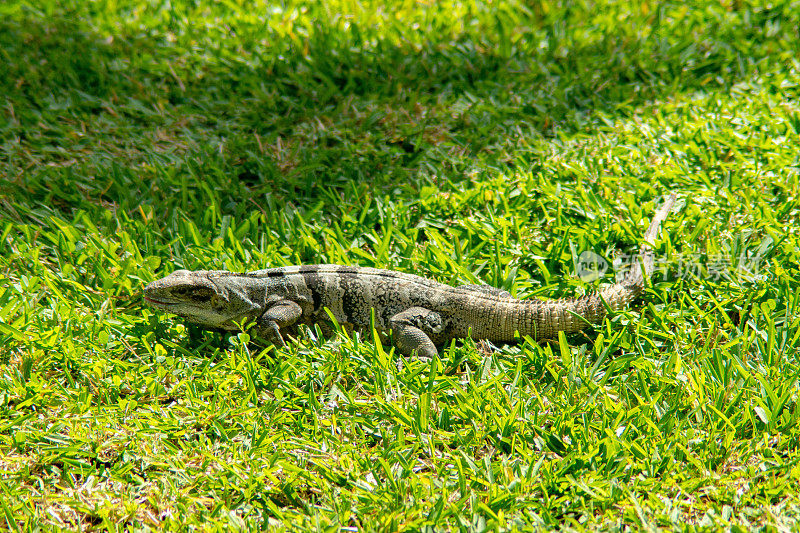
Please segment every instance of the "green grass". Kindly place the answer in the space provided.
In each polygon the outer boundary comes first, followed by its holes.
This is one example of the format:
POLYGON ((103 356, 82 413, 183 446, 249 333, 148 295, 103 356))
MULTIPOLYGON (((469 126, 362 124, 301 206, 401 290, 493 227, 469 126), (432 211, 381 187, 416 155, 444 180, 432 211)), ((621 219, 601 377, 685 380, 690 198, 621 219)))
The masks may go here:
POLYGON ((780 530, 800 528, 799 280, 800 3, 794 2, 539 2, 535 3, 323 2, 9 0, 0 5, 0 525, 11 530, 223 529, 264 527, 318 530, 457 530, 716 528, 780 530), (307 335, 279 351, 248 345, 245 337, 204 332, 142 305, 142 285, 177 268, 255 269, 288 264, 333 262, 398 269, 455 284, 486 282, 525 298, 580 295, 614 279, 585 283, 575 277, 576 256, 588 249, 610 260, 635 250, 657 204, 673 189, 680 195, 658 249, 661 271, 641 301, 590 331, 540 345, 525 341, 493 351, 465 340, 446 347, 432 364, 411 360, 398 371, 394 350, 371 343, 371 335, 342 339, 338 346, 307 335))

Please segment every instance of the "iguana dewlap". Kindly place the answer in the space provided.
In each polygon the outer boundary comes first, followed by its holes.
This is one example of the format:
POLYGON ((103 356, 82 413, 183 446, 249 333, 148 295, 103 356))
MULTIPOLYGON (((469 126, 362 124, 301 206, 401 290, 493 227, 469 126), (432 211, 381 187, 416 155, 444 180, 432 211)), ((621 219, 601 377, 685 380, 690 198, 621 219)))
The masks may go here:
POLYGON ((184 317, 202 326, 227 330, 240 330, 240 324, 255 322, 254 330, 257 335, 280 346, 284 345, 283 333, 295 333, 300 324, 329 323, 327 308, 339 324, 358 329, 369 329, 374 309, 374 325, 380 334, 390 333, 400 353, 430 358, 437 353, 437 346, 456 338, 470 337, 499 343, 512 342, 519 334, 538 340, 552 338, 560 331, 571 334, 603 320, 608 310, 619 311, 645 289, 642 265, 649 276, 653 269, 653 254, 649 244, 657 235, 660 224, 667 216, 675 200, 674 193, 655 215, 645 235, 641 251, 641 263, 634 264, 624 281, 593 294, 578 298, 544 301, 536 299, 516 300, 508 292, 488 286, 472 285, 454 287, 411 274, 372 268, 323 264, 283 267, 245 273, 179 270, 148 285, 144 290, 145 300, 150 305, 184 317))

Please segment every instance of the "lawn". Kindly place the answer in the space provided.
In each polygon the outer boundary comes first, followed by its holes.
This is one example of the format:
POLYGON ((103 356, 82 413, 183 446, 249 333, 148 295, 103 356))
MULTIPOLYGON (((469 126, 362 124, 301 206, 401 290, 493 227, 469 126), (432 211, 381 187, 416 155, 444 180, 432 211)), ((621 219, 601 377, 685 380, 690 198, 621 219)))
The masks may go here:
POLYGON ((0 6, 0 527, 14 531, 192 529, 380 530, 675 529, 689 528, 787 530, 800 528, 800 267, 800 2, 718 2, 438 2, 424 1, 6 0, 0 6), (306 263, 359 264, 419 274, 450 284, 488 283, 521 298, 579 296, 614 282, 614 268, 595 281, 576 275, 581 252, 591 251, 612 266, 636 251, 653 212, 673 190, 679 198, 656 244, 658 270, 647 290, 629 309, 582 333, 539 344, 527 339, 506 347, 455 341, 430 362, 401 359, 392 347, 373 344, 371 332, 327 341, 309 330, 280 350, 249 343, 246 331, 224 337, 143 305, 142 286, 179 268, 245 270, 306 263))

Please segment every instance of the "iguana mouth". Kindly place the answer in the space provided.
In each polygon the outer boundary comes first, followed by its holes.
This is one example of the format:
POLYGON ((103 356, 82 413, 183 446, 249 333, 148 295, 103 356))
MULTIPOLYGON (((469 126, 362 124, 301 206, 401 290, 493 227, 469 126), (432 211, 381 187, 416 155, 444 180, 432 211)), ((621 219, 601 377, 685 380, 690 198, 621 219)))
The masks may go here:
POLYGON ((177 304, 179 302, 170 302, 156 299, 148 297, 149 296, 144 296, 144 300, 149 303, 161 306, 173 306, 177 304))

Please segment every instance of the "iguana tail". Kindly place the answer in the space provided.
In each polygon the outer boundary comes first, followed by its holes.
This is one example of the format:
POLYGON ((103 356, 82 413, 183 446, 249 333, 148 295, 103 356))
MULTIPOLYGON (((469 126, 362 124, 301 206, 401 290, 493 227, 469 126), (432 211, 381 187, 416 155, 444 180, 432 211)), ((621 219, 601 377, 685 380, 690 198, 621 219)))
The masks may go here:
POLYGON ((623 308, 643 291, 645 287, 645 280, 654 274, 654 255, 652 245, 659 233, 661 224, 668 216, 676 199, 676 193, 672 193, 661 208, 656 212, 648 228, 645 232, 638 259, 631 266, 630 270, 622 281, 597 293, 593 296, 599 299, 614 312, 623 308))
POLYGON ((645 278, 653 275, 654 267, 654 257, 653 250, 651 245, 658 235, 661 224, 668 216, 676 199, 676 193, 672 193, 665 203, 655 214, 644 236, 639 256, 640 260, 634 263, 630 271, 620 285, 634 293, 630 299, 632 299, 644 290, 645 278), (644 266, 645 272, 642 271, 642 266, 644 266))
MULTIPOLYGON (((573 333, 581 330, 592 324, 599 324, 609 311, 618 311, 622 309, 645 289, 645 276, 652 276, 654 269, 654 258, 652 243, 658 235, 661 223, 666 219, 672 208, 677 195, 673 193, 655 214, 644 236, 644 241, 640 249, 639 261, 633 264, 631 269, 621 283, 617 283, 596 293, 577 298, 570 298, 552 301, 525 300, 524 308, 516 317, 513 327, 522 335, 530 335, 535 339, 546 339, 555 337, 558 331, 573 333)), ((510 329, 508 333, 513 334, 514 329, 510 329)))

